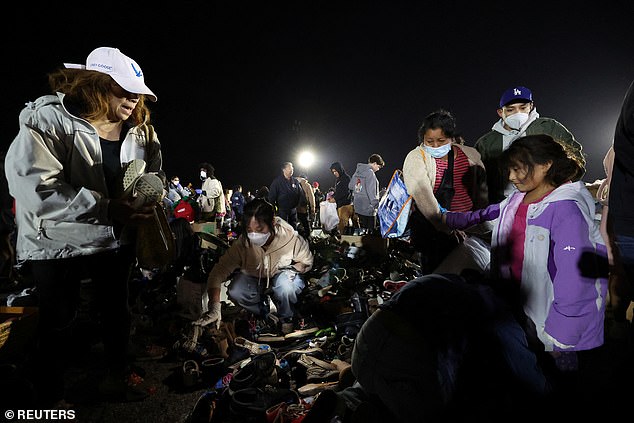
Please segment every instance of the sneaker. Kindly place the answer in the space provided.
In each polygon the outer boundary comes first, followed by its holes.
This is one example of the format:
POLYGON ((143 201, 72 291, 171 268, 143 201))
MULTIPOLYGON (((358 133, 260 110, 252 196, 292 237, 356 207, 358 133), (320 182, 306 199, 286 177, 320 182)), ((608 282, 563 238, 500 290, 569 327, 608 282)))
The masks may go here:
POLYGON ((405 286, 408 282, 403 280, 395 281, 389 280, 385 280, 383 283, 384 288, 391 292, 391 293, 395 293, 405 286))
POLYGON ((146 166, 146 162, 141 159, 134 159, 127 164, 124 171, 122 184, 123 192, 123 196, 129 196, 132 192, 132 188, 137 179, 144 174, 146 166))
POLYGON ((274 352, 268 352, 253 357, 245 366, 240 368, 236 371, 229 384, 229 389, 231 393, 246 388, 256 388, 263 387, 267 385, 277 385, 278 379, 276 364, 277 357, 274 352))
POLYGON ((333 381, 331 382, 327 382, 311 383, 301 386, 297 390, 300 395, 304 397, 315 395, 325 390, 334 390, 338 388, 339 382, 337 381, 333 381))
POLYGON ((321 347, 310 347, 305 349, 294 349, 287 352, 282 355, 282 358, 291 361, 296 361, 303 354, 305 354, 322 359, 326 357, 321 347))
POLYGON ((143 174, 133 183, 131 195, 133 199, 132 207, 138 208, 160 202, 163 196, 163 182, 160 177, 154 174, 143 174))
POLYGON ((246 417, 256 417, 265 420, 267 410, 276 405, 281 403, 294 404, 300 404, 300 399, 297 393, 290 389, 267 386, 263 388, 248 388, 236 391, 231 395, 230 410, 235 416, 246 417))
POLYGON ((312 334, 316 333, 320 329, 317 327, 310 327, 312 328, 308 328, 300 330, 295 330, 291 332, 284 335, 285 339, 295 339, 307 337, 312 334))
POLYGON ((306 368, 306 379, 308 382, 313 381, 317 381, 338 380, 340 371, 337 366, 328 362, 306 354, 302 354, 297 362, 306 368))
POLYGON ((243 337, 236 337, 234 340, 234 344, 239 347, 243 348, 249 351, 249 353, 255 355, 267 353, 272 351, 271 347, 267 344, 259 344, 248 340, 243 337))

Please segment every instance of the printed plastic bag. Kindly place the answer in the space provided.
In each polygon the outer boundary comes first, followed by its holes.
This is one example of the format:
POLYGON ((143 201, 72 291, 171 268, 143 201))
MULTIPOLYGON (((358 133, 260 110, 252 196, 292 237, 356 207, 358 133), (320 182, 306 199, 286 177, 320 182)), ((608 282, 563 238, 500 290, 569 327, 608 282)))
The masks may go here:
POLYGON ((387 189, 386 193, 381 199, 378 206, 377 215, 379 219, 381 234, 383 238, 396 238, 404 235, 407 225, 413 201, 412 196, 408 194, 407 189, 401 175, 401 171, 397 169, 394 172, 387 189))
POLYGON ((339 221, 336 204, 335 202, 322 201, 320 204, 320 219, 322 226, 325 231, 330 231, 334 229, 338 225, 339 221))

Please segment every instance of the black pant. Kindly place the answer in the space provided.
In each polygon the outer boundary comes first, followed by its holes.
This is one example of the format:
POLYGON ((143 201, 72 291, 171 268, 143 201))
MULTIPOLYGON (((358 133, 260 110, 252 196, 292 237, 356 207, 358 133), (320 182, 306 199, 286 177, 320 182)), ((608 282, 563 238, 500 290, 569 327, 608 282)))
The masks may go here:
POLYGON ((63 398, 64 374, 68 360, 75 352, 72 347, 75 340, 75 332, 80 303, 80 290, 82 281, 90 279, 95 291, 91 297, 96 309, 105 351, 106 366, 114 372, 123 372, 127 364, 127 350, 130 331, 130 312, 128 302, 128 282, 135 258, 134 250, 130 245, 119 249, 87 256, 70 258, 45 260, 34 260, 29 263, 38 296, 39 310, 38 346, 34 356, 35 383, 38 394, 43 400, 56 401, 63 398))
POLYGON ((408 227, 411 232, 411 241, 414 249, 420 253, 420 264, 424 274, 428 274, 432 272, 453 249, 457 247, 458 243, 456 239, 448 234, 439 231, 424 217, 420 211, 415 208, 412 212, 408 221, 408 227))
POLYGON ((298 219, 296 207, 292 209, 278 209, 277 215, 288 223, 296 229, 297 227, 298 219))
POLYGON ((301 227, 299 228, 298 228, 300 233, 304 238, 308 239, 310 235, 311 229, 308 217, 308 213, 297 213, 298 221, 301 227))
POLYGON ((357 215, 359 220, 360 228, 368 229, 373 230, 376 228, 376 220, 375 216, 369 216, 358 214, 357 215))

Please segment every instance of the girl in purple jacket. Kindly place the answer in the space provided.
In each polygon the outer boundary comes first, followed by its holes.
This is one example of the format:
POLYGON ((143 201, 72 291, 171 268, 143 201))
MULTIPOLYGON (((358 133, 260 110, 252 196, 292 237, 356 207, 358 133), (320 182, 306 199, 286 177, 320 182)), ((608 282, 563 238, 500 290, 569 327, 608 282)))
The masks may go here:
POLYGON ((502 286, 516 288, 525 318, 522 322, 528 337, 539 350, 549 352, 560 370, 578 369, 578 351, 595 349, 603 344, 604 318, 608 276, 599 271, 600 263, 607 258, 606 249, 595 220, 595 201, 582 181, 572 183, 583 171, 582 165, 574 155, 568 153, 565 146, 546 134, 526 136, 515 141, 503 154, 502 163, 515 190, 502 202, 474 212, 446 212, 441 219, 451 229, 463 229, 485 221, 494 221, 491 257, 491 277, 501 282, 502 286))

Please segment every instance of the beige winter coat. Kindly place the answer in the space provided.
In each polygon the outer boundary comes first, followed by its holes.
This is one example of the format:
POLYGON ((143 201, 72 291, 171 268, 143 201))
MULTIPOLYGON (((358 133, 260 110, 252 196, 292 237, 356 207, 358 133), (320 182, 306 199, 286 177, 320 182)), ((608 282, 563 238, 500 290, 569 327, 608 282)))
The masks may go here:
POLYGON ((281 272, 282 268, 292 266, 296 268, 299 273, 304 273, 311 269, 313 264, 313 255, 310 250, 308 242, 295 231, 292 226, 279 217, 275 217, 275 235, 273 240, 266 249, 250 245, 244 235, 240 236, 214 266, 208 277, 208 289, 220 287, 223 282, 227 281, 233 272, 238 269, 244 274, 254 277, 258 277, 262 286, 267 288, 272 277, 281 272))

